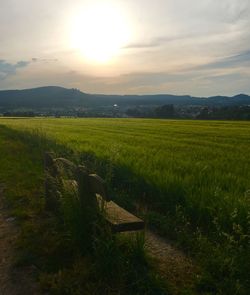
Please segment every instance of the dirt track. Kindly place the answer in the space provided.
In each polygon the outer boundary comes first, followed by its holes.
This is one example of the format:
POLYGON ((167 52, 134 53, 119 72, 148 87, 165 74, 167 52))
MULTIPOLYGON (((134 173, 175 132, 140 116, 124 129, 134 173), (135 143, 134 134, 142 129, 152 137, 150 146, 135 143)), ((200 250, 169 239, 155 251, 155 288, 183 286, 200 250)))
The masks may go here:
POLYGON ((173 294, 178 294, 178 290, 189 288, 192 288, 194 284, 195 278, 198 272, 197 268, 191 260, 182 252, 174 247, 170 242, 151 231, 146 229, 146 240, 145 247, 147 251, 152 257, 155 261, 157 268, 162 279, 166 280, 171 288, 171 291, 173 291, 173 294))
POLYGON ((5 207, 3 201, 3 195, 4 187, 0 183, 0 295, 36 295, 40 294, 32 276, 34 271, 32 268, 19 268, 13 267, 13 257, 15 257, 15 243, 17 238, 18 232, 17 226, 15 224, 15 219, 8 215, 5 207))

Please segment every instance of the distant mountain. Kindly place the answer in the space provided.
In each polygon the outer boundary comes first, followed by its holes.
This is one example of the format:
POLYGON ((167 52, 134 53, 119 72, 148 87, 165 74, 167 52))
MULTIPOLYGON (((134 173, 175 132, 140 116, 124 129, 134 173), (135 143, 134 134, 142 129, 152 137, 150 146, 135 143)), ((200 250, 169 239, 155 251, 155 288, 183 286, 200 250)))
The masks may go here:
POLYGON ((75 89, 69 89, 53 86, 44 87, 21 90, 10 90, 0 91, 0 109, 16 109, 21 108, 42 109, 61 108, 59 109, 70 108, 83 108, 110 107, 116 104, 123 107, 139 106, 157 106, 166 104, 181 105, 227 106, 240 105, 250 105, 250 96, 244 94, 240 94, 233 97, 217 96, 207 98, 193 97, 187 95, 181 96, 165 94, 155 95, 113 95, 91 94, 87 94, 75 89))

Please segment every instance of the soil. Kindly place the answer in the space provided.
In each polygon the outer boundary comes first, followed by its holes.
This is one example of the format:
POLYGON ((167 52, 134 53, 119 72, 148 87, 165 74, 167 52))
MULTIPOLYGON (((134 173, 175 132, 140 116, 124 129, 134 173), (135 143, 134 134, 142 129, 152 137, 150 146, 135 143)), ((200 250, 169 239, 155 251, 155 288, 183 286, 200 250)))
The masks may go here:
POLYGON ((33 267, 15 267, 13 259, 16 255, 15 254, 15 246, 18 235, 18 227, 15 223, 15 218, 8 215, 8 210, 4 205, 3 196, 4 190, 4 186, 0 184, 0 295, 38 295, 43 294, 39 290, 38 285, 36 284, 34 275, 35 271, 33 267))
POLYGON ((192 290, 192 294, 195 294, 194 286, 196 278, 199 274, 199 271, 197 267, 191 259, 181 251, 176 248, 171 242, 161 237, 155 233, 149 230, 146 230, 145 243, 145 247, 148 253, 154 260, 157 267, 156 268, 160 275, 163 280, 166 280, 167 284, 170 288, 172 294, 179 294, 180 290, 192 290))

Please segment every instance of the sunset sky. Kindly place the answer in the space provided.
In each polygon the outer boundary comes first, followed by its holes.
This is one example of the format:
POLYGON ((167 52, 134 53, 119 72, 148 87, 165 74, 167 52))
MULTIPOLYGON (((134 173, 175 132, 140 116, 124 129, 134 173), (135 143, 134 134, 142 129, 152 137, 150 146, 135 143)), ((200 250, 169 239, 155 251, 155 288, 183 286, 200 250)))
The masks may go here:
POLYGON ((126 94, 147 94, 160 93, 187 94, 199 96, 226 95, 234 95, 238 93, 250 94, 250 0, 242 0, 109 0, 98 1, 70 0, 0 0, 0 89, 19 89, 50 85, 55 85, 72 88, 78 88, 87 93, 126 94))

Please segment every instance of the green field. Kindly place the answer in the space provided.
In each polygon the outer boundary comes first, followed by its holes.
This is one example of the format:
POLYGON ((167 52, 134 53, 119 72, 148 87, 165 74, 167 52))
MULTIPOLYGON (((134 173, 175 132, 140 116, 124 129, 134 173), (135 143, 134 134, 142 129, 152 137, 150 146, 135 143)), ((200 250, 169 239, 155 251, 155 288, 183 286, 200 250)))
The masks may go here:
POLYGON ((131 209, 135 209, 163 234, 175 240, 193 254, 204 268, 207 274, 201 283, 201 288, 207 288, 207 292, 216 292, 220 294, 246 294, 249 283, 247 274, 250 270, 247 261, 250 257, 249 251, 250 205, 250 122, 200 121, 149 120, 139 119, 9 119, 1 118, 0 124, 21 132, 31 131, 35 134, 43 134, 48 139, 54 140, 68 149, 76 153, 75 157, 84 161, 105 178, 118 201, 131 209))

